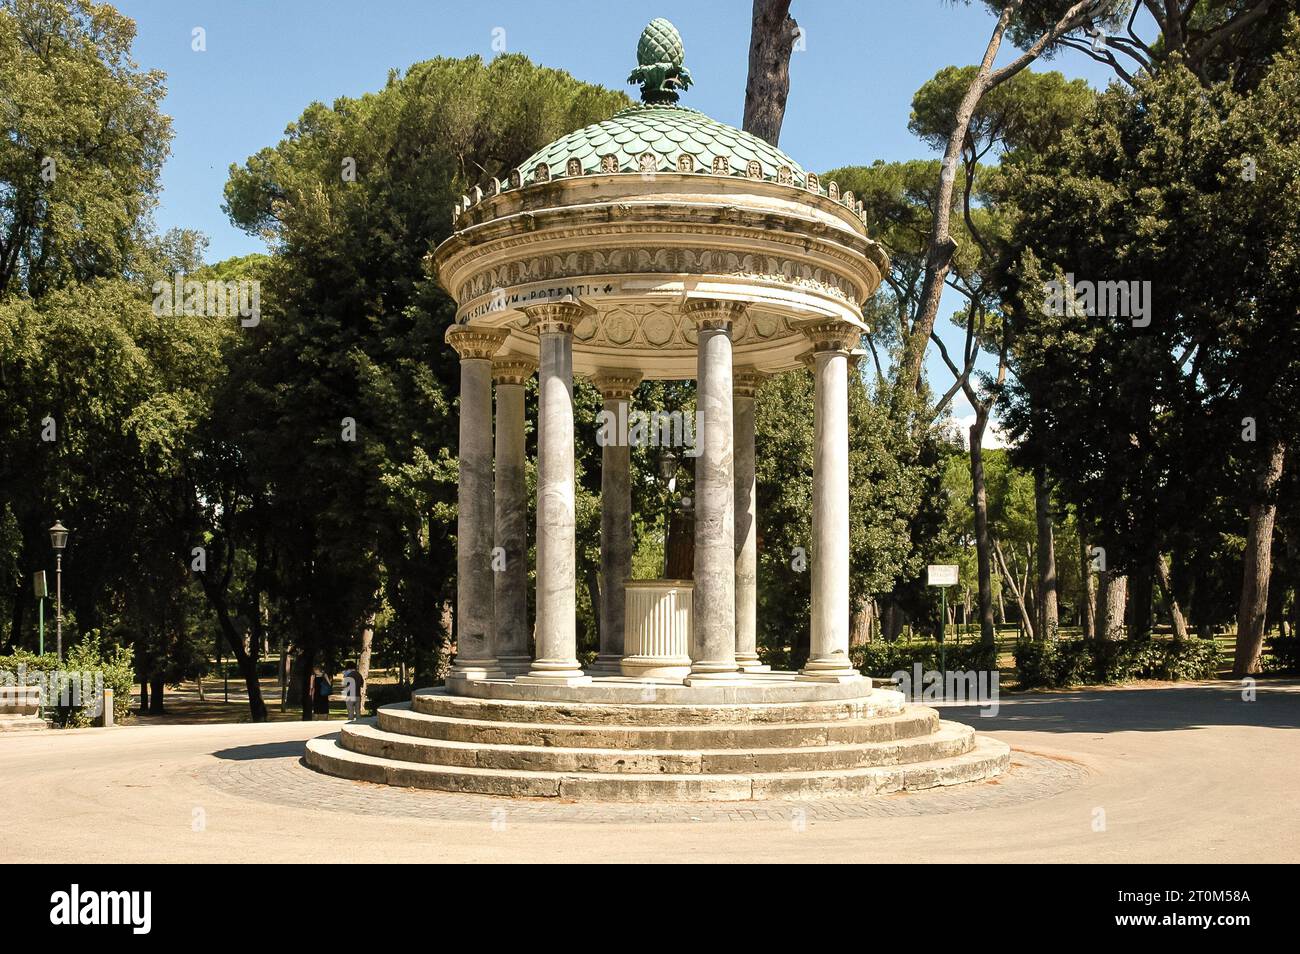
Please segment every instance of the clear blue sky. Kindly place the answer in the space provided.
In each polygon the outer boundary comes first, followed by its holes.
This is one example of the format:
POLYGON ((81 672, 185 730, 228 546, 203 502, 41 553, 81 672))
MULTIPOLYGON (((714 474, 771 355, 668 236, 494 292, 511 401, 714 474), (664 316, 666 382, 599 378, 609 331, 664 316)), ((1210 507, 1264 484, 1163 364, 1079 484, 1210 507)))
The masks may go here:
MULTIPOLYGON (((165 110, 173 118, 175 138, 165 170, 158 226, 196 228, 210 237, 209 261, 263 249, 260 242, 232 227, 219 209, 228 166, 279 140, 285 127, 313 100, 327 102, 381 88, 389 70, 435 56, 493 55, 493 30, 502 28, 507 49, 592 82, 622 89, 635 60, 635 43, 644 24, 655 15, 670 18, 684 36, 687 62, 697 83, 682 102, 737 126, 742 119, 751 7, 749 0, 657 0, 642 2, 577 0, 464 2, 428 0, 204 0, 117 0, 115 5, 138 24, 135 58, 142 67, 162 69, 167 75, 165 110), (206 52, 191 50, 193 28, 206 30, 206 52)), ((810 170, 914 158, 929 152, 906 131, 911 98, 916 89, 945 65, 974 63, 982 55, 993 21, 982 5, 929 0, 794 0, 791 11, 805 32, 807 49, 792 56, 791 91, 780 145, 810 170)), ((1105 86, 1110 71, 1080 54, 1070 52, 1043 66, 1105 86)), ((945 386, 949 376, 936 356, 929 362, 933 379, 945 386)))

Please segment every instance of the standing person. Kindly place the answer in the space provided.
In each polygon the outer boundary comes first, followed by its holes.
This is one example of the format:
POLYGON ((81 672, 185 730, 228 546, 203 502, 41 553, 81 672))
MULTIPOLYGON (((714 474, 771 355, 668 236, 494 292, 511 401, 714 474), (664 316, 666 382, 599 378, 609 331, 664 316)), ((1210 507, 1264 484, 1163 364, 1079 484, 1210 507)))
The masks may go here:
POLYGON ((345 669, 343 673, 344 695, 349 719, 356 719, 361 717, 361 696, 365 681, 354 661, 348 661, 345 665, 345 669))
POLYGON ((333 690, 332 684, 319 665, 313 668, 312 685, 312 708, 314 713, 328 718, 329 712, 329 698, 333 690))

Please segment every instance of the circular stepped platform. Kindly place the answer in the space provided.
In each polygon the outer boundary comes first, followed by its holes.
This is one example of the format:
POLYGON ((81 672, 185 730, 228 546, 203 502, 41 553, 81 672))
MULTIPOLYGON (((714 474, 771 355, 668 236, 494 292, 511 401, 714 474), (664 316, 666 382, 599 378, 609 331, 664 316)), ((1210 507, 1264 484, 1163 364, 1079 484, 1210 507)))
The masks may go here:
POLYGON ((339 734, 307 742, 306 764, 327 774, 383 784, 476 794, 628 802, 796 799, 915 790, 977 780, 1001 774, 1009 765, 1009 748, 957 723, 941 721, 935 709, 905 705, 901 693, 858 685, 795 686, 788 680, 755 680, 755 687, 709 687, 708 693, 683 693, 680 686, 597 683, 561 702, 508 682, 477 684, 472 697, 442 689, 417 691, 410 702, 380 707, 378 717, 346 724, 339 734))

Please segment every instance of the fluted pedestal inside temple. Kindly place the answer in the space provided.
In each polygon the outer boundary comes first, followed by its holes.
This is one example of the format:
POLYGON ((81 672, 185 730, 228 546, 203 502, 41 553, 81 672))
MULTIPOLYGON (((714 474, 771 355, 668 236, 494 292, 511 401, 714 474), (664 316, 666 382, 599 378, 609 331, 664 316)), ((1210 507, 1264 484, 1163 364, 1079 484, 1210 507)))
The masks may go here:
POLYGON ((625 654, 621 662, 621 670, 624 676, 642 678, 662 678, 680 680, 689 674, 691 667, 690 640, 693 622, 693 582, 678 580, 630 580, 625 583, 626 603, 624 641, 625 654))

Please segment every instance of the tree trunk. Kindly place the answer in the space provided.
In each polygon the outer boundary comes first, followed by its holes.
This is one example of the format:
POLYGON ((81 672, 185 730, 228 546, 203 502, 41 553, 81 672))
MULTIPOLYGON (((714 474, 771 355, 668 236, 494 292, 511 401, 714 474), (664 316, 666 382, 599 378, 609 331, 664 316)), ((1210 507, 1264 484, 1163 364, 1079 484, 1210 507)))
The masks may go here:
POLYGON ((1054 544, 1054 525, 1049 487, 1043 467, 1035 469, 1035 494, 1036 508, 1039 623, 1038 629, 1040 637, 1045 640, 1056 639, 1059 624, 1058 588, 1054 544))
POLYGON ((1003 577, 1012 587, 1019 611, 1021 627, 1031 641, 1035 638, 1034 628, 1031 619, 1031 615, 1026 604, 1025 593, 1025 587, 1016 582, 1013 568, 1008 565, 999 542, 994 541, 994 551, 998 558, 1003 577))
POLYGON ((1128 614, 1129 624, 1127 636, 1131 639, 1145 639, 1151 637, 1153 629, 1152 606, 1154 591, 1154 580, 1156 557, 1153 555, 1140 561, 1135 570, 1128 578, 1128 614))
POLYGON ((239 669, 245 683, 249 701, 251 722, 266 722, 269 715, 263 699, 257 673, 256 657, 245 651, 244 639, 236 630, 224 595, 215 581, 210 581, 206 574, 198 574, 199 578, 210 605, 213 609, 220 629, 228 646, 235 655, 239 669))
POLYGON ((1291 571, 1292 575, 1291 598, 1291 613, 1290 617, 1292 633, 1300 633, 1300 545, 1293 545, 1292 552, 1291 571))
POLYGON ((1270 576, 1268 596, 1265 615, 1266 621, 1277 621, 1281 635, 1286 635, 1286 621, 1283 611, 1286 594, 1285 584, 1277 561, 1273 561, 1272 570, 1270 576))
POLYGON ((290 658, 284 643, 282 635, 280 639, 281 645, 280 650, 279 673, 280 699, 280 712, 286 711, 288 695, 290 668, 290 658))
POLYGON ((1097 579, 1093 571, 1089 545, 1080 528, 1080 556, 1081 578, 1083 582, 1082 607, 1082 622, 1084 639, 1097 639, 1097 610, 1098 590, 1097 579))
POLYGON ((1096 0, 1080 0, 1065 10, 1055 24, 1028 45, 1021 54, 995 71, 994 64, 1007 30, 1024 5, 1019 1, 1004 3, 981 62, 955 109, 953 126, 946 145, 938 193, 934 200, 931 228, 927 243, 925 273, 915 320, 903 343, 896 382, 902 391, 915 392, 920 389, 924 358, 940 307, 946 279, 958 247, 950 232, 954 190, 963 150, 968 138, 970 121, 984 96, 991 90, 1016 75, 1051 47, 1053 41, 1084 22, 1096 0))
POLYGON ((1188 639, 1188 630, 1186 621, 1173 589, 1169 561, 1163 553, 1157 557, 1157 576, 1163 593, 1165 597, 1165 606, 1170 615, 1174 638, 1181 641, 1188 639))
POLYGON ((1025 618, 1034 634, 1034 638, 1042 638, 1042 633, 1038 625, 1040 614, 1040 608, 1037 597, 1037 588, 1036 579, 1031 576, 1036 565, 1034 546, 1026 545, 1026 563, 1024 572, 1021 578, 1020 590, 1023 595, 1026 613, 1025 618))
POLYGON ((1271 562, 1271 548, 1277 508, 1275 493, 1282 474, 1286 452, 1285 442, 1275 438, 1269 448, 1268 460, 1263 470, 1257 475, 1255 499, 1251 506, 1243 567, 1243 580, 1237 618, 1237 634, 1232 675, 1238 679, 1258 671, 1266 627, 1266 613, 1271 562))
POLYGON ((891 597, 887 601, 883 618, 882 635, 884 640, 888 642, 894 642, 901 636, 905 623, 905 615, 895 600, 891 597))
POLYGON ((149 713, 149 683, 146 675, 141 672, 139 680, 140 692, 139 715, 145 715, 149 713))
POLYGON ((970 472, 973 492, 974 532, 977 554, 978 595, 981 633, 981 643, 988 648, 996 645, 996 632, 993 611, 992 572, 992 556, 989 526, 987 492, 982 455, 982 441, 988 420, 989 410, 981 401, 976 408, 976 418, 969 431, 970 472))
POLYGON ((1122 638, 1125 624, 1125 612, 1127 604, 1127 577, 1108 570, 1099 573, 1098 616, 1098 639, 1115 640, 1122 638))
POLYGON ((743 121, 743 129, 777 147, 779 141, 790 85, 789 65, 794 43, 798 35, 797 22, 788 15, 792 0, 753 0, 749 61, 743 121))
POLYGON ((362 684, 359 696, 359 711, 364 714, 370 671, 375 622, 376 618, 375 613, 371 612, 367 619, 361 635, 361 648, 357 663, 357 667, 362 679, 362 684))
POLYGON ((312 682, 315 651, 311 647, 301 651, 295 660, 293 671, 293 680, 299 702, 301 721, 312 721, 314 717, 312 692, 312 682))
POLYGON ((588 562, 583 573, 588 591, 588 597, 591 602, 593 623, 595 624, 594 629, 590 634, 595 646, 599 647, 599 639, 598 622, 600 617, 601 607, 600 585, 598 568, 594 562, 588 562))
POLYGON ((873 617, 873 601, 868 597, 860 597, 852 616, 850 627, 850 647, 864 646, 870 643, 873 617))
POLYGON ((452 656, 449 635, 452 630, 454 615, 454 608, 451 600, 445 600, 442 605, 441 622, 443 629, 443 638, 436 655, 435 671, 434 675, 437 682, 444 682, 451 669, 451 660, 452 656))
POLYGON ((163 676, 155 674, 149 678, 150 694, 148 712, 152 715, 161 715, 165 713, 164 702, 164 694, 165 682, 163 676))
POLYGON ((671 515, 666 544, 667 548, 666 573, 668 579, 688 580, 693 578, 694 545, 694 522, 692 513, 675 508, 671 515))

